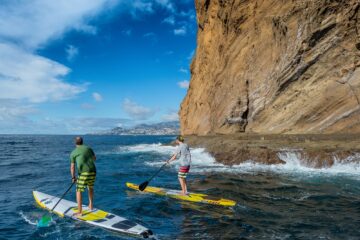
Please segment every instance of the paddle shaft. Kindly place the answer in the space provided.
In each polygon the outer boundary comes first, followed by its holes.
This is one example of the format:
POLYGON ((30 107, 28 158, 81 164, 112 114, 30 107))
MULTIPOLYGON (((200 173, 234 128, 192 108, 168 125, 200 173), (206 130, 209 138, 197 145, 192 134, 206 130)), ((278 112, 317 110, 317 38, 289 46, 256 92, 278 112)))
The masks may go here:
POLYGON ((70 190, 75 183, 75 180, 66 191, 61 197, 58 201, 50 211, 51 212, 54 210, 59 203, 65 196, 70 190))
POLYGON ((166 163, 162 165, 160 169, 146 182, 150 182, 162 169, 167 163, 166 161, 166 163))

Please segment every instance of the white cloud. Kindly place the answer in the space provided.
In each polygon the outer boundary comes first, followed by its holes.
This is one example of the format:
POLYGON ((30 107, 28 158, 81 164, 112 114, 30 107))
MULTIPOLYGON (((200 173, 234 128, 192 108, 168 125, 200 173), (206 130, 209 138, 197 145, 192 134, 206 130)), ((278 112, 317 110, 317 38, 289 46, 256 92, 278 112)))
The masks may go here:
POLYGON ((142 36, 145 38, 149 39, 149 42, 150 40, 153 44, 157 42, 158 40, 156 34, 152 32, 147 32, 149 33, 146 33, 142 36))
POLYGON ((196 18, 194 10, 188 10, 187 12, 183 11, 182 11, 179 13, 178 14, 179 16, 188 18, 190 21, 196 20, 194 19, 196 18))
POLYGON ((174 3, 170 0, 133 0, 131 1, 123 1, 122 3, 127 6, 127 7, 131 14, 134 18, 138 18, 140 14, 144 14, 142 13, 149 14, 153 14, 158 6, 165 9, 169 12, 173 14, 177 13, 176 12, 176 8, 174 3))
POLYGON ((78 31, 93 35, 96 35, 98 31, 98 29, 94 26, 87 24, 77 24, 79 25, 75 25, 74 28, 75 29, 78 31))
POLYGON ((91 104, 87 103, 84 103, 80 105, 82 109, 88 110, 96 108, 91 104))
POLYGON ((143 36, 143 37, 148 38, 152 38, 156 37, 156 34, 152 32, 147 32, 149 33, 145 33, 143 36))
POLYGON ((182 67, 179 69, 179 72, 186 73, 188 73, 188 70, 182 67))
POLYGON ((46 58, 29 53, 16 47, 17 46, 2 44, 0 42, 0 99, 8 99, 27 100, 31 102, 36 102, 57 101, 71 98, 86 90, 86 85, 75 85, 64 82, 62 78, 70 72, 70 69, 63 65, 46 58))
POLYGON ((166 18, 161 22, 166 23, 172 25, 176 24, 175 23, 175 19, 174 16, 170 16, 166 18))
MULTIPOLYGON (((46 134, 80 134, 93 133, 106 130, 109 130, 115 127, 120 126, 126 125, 130 123, 130 119, 112 118, 75 118, 57 119, 53 119, 49 117, 44 117, 37 120, 32 120, 24 116, 20 116, 11 120, 13 121, 0 121, 0 133, 5 134, 25 134, 29 133, 46 134)), ((85 139, 86 142, 86 136, 85 139)))
POLYGON ((179 120, 179 116, 177 112, 170 112, 172 113, 165 114, 161 117, 163 121, 177 121, 179 120))
POLYGON ((130 29, 126 29, 128 30, 124 30, 123 29, 122 34, 126 36, 130 36, 132 34, 132 30, 130 29))
POLYGON ((50 117, 41 117, 42 113, 41 113, 30 105, 22 105, 22 102, 16 101, 0 100, 0 134, 26 134, 30 133, 47 134, 81 134, 92 133, 105 130, 108 130, 118 126, 132 124, 131 119, 117 118, 91 118, 86 117, 76 118, 54 119, 50 117), (36 120, 32 120, 29 116, 30 114, 37 115, 36 120))
POLYGON ((174 52, 170 50, 171 51, 167 51, 166 50, 165 55, 172 55, 174 52))
POLYGON ((173 3, 169 0, 155 0, 155 2, 165 8, 171 12, 175 12, 175 7, 173 3))
POLYGON ((139 120, 146 120, 152 117, 155 113, 155 111, 149 108, 139 105, 131 100, 126 98, 123 103, 122 106, 123 110, 131 117, 134 119, 139 120))
POLYGON ((21 102, 13 100, 0 100, 0 121, 8 121, 12 122, 23 118, 24 116, 38 112, 38 110, 31 105, 21 105, 21 102))
POLYGON ((131 3, 131 12, 134 17, 136 17, 137 13, 138 12, 153 13, 154 11, 153 7, 153 3, 152 2, 148 2, 141 0, 132 0, 131 3))
MULTIPOLYGON (((73 118, 65 119, 65 128, 68 132, 73 133, 93 133, 98 131, 107 130, 111 129, 118 126, 122 126, 131 122, 131 120, 129 119, 117 118, 88 118, 84 117, 86 118, 73 118)), ((56 122, 60 123, 60 120, 56 122)))
MULTIPOLYGON (((122 5, 125 11, 132 12, 153 13, 160 8, 164 8, 178 18, 173 0, 135 0, 131 1, 117 0, 97 0, 93 1, 83 0, 70 1, 66 0, 53 1, 43 0, 14 0, 1 1, 0 15, 0 118, 5 120, 0 122, 0 133, 8 132, 27 133, 74 133, 75 130, 79 132, 92 132, 92 129, 114 127, 112 126, 124 124, 123 119, 52 119, 47 117, 32 119, 31 115, 40 114, 33 103, 38 103, 50 101, 60 101, 75 97, 87 89, 87 85, 70 83, 65 80, 71 69, 57 62, 37 54, 38 50, 43 48, 53 40, 62 38, 66 32, 73 30, 93 35, 98 33, 97 27, 91 24, 91 19, 104 10, 117 5, 122 5), (14 105, 3 105, 3 101, 14 101, 14 105)), ((129 100, 123 104, 134 119, 145 119, 154 115, 156 111, 139 105, 129 100)), ((74 58, 80 51, 73 49, 67 48, 70 59, 74 58)), ((85 103, 80 106, 87 109, 93 106, 85 103)), ((124 34, 131 35, 131 30, 127 30, 124 34)))
POLYGON ((70 1, 66 0, 53 1, 43 0, 34 0, 32 1, 21 0, 17 1, 8 1, 0 7, 0 38, 6 39, 9 41, 14 41, 27 48, 34 49, 52 39, 54 39, 60 36, 65 32, 71 29, 77 29, 84 32, 94 33, 94 28, 87 23, 88 19, 96 14, 106 6, 106 0, 91 1, 85 0, 70 1))
POLYGON ((192 52, 191 50, 191 52, 187 58, 189 60, 190 60, 194 57, 195 51, 194 49, 192 52))
POLYGON ((67 55, 67 59, 68 61, 72 61, 79 53, 79 52, 78 48, 72 45, 68 45, 66 49, 65 50, 67 55))
POLYGON ((177 83, 180 88, 182 88, 187 89, 189 86, 189 81, 185 80, 183 81, 181 81, 177 83))
POLYGON ((145 12, 151 12, 155 11, 153 9, 153 4, 152 2, 148 2, 141 0, 133 0, 133 4, 132 4, 134 8, 145 12))
MULTIPOLYGON (((71 98, 86 90, 86 85, 79 85, 67 83, 64 79, 71 71, 68 67, 44 57, 37 55, 36 51, 52 40, 60 37, 66 32, 72 29, 92 34, 96 34, 96 28, 88 23, 91 17, 98 13, 106 7, 115 3, 111 1, 102 0, 94 1, 81 0, 73 1, 61 0, 57 1, 37 0, 30 1, 20 0, 18 1, 8 1, 2 2, 0 12, 0 99, 20 99, 32 102, 36 102, 57 101, 71 98)), ((70 45, 66 50, 68 59, 71 60, 79 53, 76 47, 70 45)))
POLYGON ((185 27, 183 26, 177 29, 174 29, 174 34, 179 36, 183 36, 186 35, 187 31, 185 27))
POLYGON ((38 110, 32 105, 26 105, 20 101, 14 100, 4 100, 0 99, 0 133, 4 134, 5 133, 21 133, 19 132, 15 132, 21 129, 24 131, 32 130, 31 126, 34 124, 33 121, 28 118, 28 116, 38 113, 38 110))
POLYGON ((95 101, 97 102, 101 102, 103 99, 102 95, 96 92, 95 91, 92 95, 95 101))

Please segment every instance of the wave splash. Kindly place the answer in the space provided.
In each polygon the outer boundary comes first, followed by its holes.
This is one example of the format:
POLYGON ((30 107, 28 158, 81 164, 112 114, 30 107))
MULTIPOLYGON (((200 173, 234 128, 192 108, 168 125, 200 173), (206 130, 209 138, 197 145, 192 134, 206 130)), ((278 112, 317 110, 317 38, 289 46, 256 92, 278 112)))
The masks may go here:
POLYGON ((330 173, 338 174, 342 173, 345 174, 349 174, 360 175, 360 155, 357 154, 341 159, 334 155, 333 158, 333 164, 329 166, 326 165, 320 168, 315 168, 308 164, 311 160, 307 159, 303 159, 301 152, 297 151, 287 150, 278 153, 278 157, 285 162, 285 164, 281 164, 283 168, 289 171, 303 171, 310 172, 308 171, 314 172, 325 173, 323 172, 330 173))
MULTIPOLYGON (((208 153, 204 148, 191 148, 192 162, 192 172, 222 172, 235 173, 264 172, 269 171, 281 173, 320 173, 341 174, 360 175, 360 155, 355 155, 342 159, 340 159, 335 156, 333 157, 334 162, 331 166, 327 166, 320 168, 309 166, 309 159, 303 159, 300 150, 281 150, 278 154, 278 156, 285 164, 275 164, 269 165, 255 162, 250 160, 240 164, 229 166, 216 162, 215 158, 208 153)), ((176 149, 176 146, 163 145, 160 143, 156 143, 152 144, 141 144, 129 146, 123 146, 119 148, 123 152, 151 152, 164 155, 165 159, 170 157, 176 149)), ((165 162, 161 161, 147 161, 146 164, 150 166, 160 166, 165 162)))
POLYGON ((27 217, 24 213, 25 212, 20 211, 19 214, 24 221, 31 225, 35 225, 36 227, 37 223, 36 221, 33 221, 27 217))

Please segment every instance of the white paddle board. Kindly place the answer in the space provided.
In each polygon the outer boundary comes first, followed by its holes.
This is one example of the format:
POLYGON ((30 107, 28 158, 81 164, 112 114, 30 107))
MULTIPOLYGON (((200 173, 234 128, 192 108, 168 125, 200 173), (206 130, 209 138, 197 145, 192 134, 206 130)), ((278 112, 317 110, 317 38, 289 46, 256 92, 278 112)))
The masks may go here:
MULTIPOLYGON (((74 216, 74 214, 78 212, 77 207, 77 203, 64 199, 62 199, 53 211, 55 213, 61 217, 67 217, 90 224, 96 226, 113 231, 118 232, 125 234, 134 235, 138 237, 147 238, 155 238, 151 230, 145 227, 120 216, 97 209, 90 210, 87 206, 83 205, 82 216, 74 216)), ((60 198, 53 196, 37 191, 33 191, 33 195, 37 204, 44 209, 51 210, 55 205, 60 198)))

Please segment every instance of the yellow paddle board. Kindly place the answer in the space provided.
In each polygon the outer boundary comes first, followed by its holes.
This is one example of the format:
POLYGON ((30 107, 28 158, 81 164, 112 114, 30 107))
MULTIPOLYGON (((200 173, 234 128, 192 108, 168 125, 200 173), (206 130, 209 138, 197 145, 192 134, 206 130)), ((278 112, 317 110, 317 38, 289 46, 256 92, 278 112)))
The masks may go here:
MULTIPOLYGON (((187 195, 182 195, 180 190, 173 190, 162 188, 147 186, 143 192, 146 192, 155 194, 186 201, 216 205, 223 206, 235 206, 236 202, 232 200, 221 198, 214 198, 207 195, 206 194, 190 193, 187 195)), ((131 183, 127 182, 126 184, 129 188, 140 191, 138 185, 131 183)))

